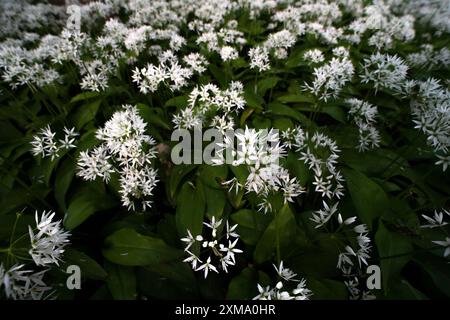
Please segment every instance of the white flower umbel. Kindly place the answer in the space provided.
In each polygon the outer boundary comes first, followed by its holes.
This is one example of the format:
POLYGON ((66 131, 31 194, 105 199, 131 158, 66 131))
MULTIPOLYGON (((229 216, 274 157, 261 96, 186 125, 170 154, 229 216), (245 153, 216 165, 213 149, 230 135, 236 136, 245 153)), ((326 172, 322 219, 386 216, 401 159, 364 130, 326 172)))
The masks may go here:
POLYGON ((376 122, 376 117, 378 113, 377 107, 372 105, 367 102, 354 98, 346 99, 346 103, 350 106, 349 114, 349 118, 357 125, 359 133, 359 143, 357 149, 361 152, 378 147, 380 143, 380 135, 378 131, 375 126, 376 122))
POLYGON ((207 277, 209 272, 212 271, 218 273, 220 269, 228 273, 228 267, 236 264, 235 255, 244 252, 236 247, 239 237, 235 230, 237 225, 230 226, 227 220, 225 232, 222 228, 223 219, 218 220, 213 216, 209 222, 205 222, 203 223, 206 228, 210 230, 207 235, 197 235, 193 236, 190 230, 187 230, 187 237, 180 239, 186 245, 184 250, 189 256, 183 261, 191 264, 193 270, 198 271, 203 271, 205 279, 207 277), (193 253, 196 249, 199 253, 197 254, 193 253))
POLYGON ((248 55, 249 55, 250 61, 250 68, 252 69, 256 69, 260 72, 265 71, 270 69, 270 66, 269 55, 266 49, 262 47, 253 47, 255 48, 250 48, 248 55))
POLYGON ((222 90, 213 84, 209 84, 194 88, 189 95, 188 106, 172 117, 176 128, 188 129, 192 129, 202 124, 209 126, 213 126, 222 131, 226 129, 230 129, 234 127, 234 123, 232 119, 232 115, 237 115, 239 111, 243 109, 245 105, 245 100, 243 97, 244 92, 242 83, 238 82, 231 82, 229 88, 222 90))
POLYGON ((271 286, 263 287, 259 284, 257 284, 257 288, 260 293, 252 299, 254 300, 308 300, 312 293, 307 287, 306 289, 306 283, 305 279, 297 280, 296 277, 298 275, 288 268, 283 267, 283 260, 278 267, 273 265, 277 273, 279 280, 273 288, 271 286), (289 291, 285 287, 290 287, 289 291), (293 285, 292 282, 295 284, 297 285, 293 285))
POLYGON ((299 159, 303 161, 308 168, 314 172, 314 180, 312 183, 315 187, 315 191, 330 199, 335 198, 339 199, 343 194, 343 178, 340 172, 336 167, 337 160, 339 157, 338 153, 341 152, 334 141, 322 133, 316 132, 312 136, 299 127, 284 131, 281 135, 284 141, 283 145, 288 149, 295 149, 300 155, 299 159))
POLYGON ((118 111, 113 114, 112 118, 105 123, 104 127, 97 130, 96 137, 103 143, 89 152, 81 152, 78 161, 78 168, 77 175, 86 180, 93 180, 99 177, 108 182, 110 178, 111 174, 115 172, 119 174, 120 192, 122 199, 122 204, 130 210, 136 210, 136 204, 139 203, 142 211, 151 206, 151 202, 149 198, 152 194, 153 190, 157 183, 157 171, 152 168, 152 159, 156 157, 155 140, 150 136, 146 134, 147 125, 140 116, 136 107, 129 105, 124 105, 122 111, 118 111))
POLYGON ((31 143, 32 147, 31 151, 34 156, 51 157, 52 161, 59 157, 59 152, 62 150, 68 150, 76 147, 75 143, 75 139, 79 134, 75 132, 74 128, 69 129, 64 126, 64 138, 59 140, 55 137, 56 133, 52 131, 49 125, 39 131, 39 133, 34 136, 31 143))
POLYGON ((395 92, 401 92, 402 87, 406 80, 408 69, 408 67, 401 58, 395 55, 393 56, 387 54, 383 54, 379 53, 373 54, 368 58, 364 59, 363 71, 360 75, 362 83, 371 83, 376 92, 381 88, 385 88, 393 90, 395 92))
POLYGON ((269 196, 277 194, 282 194, 284 203, 293 202, 293 199, 305 191, 295 177, 291 178, 288 171, 279 164, 280 159, 285 156, 285 150, 279 139, 278 133, 274 130, 257 130, 246 127, 244 132, 236 132, 235 137, 238 144, 235 146, 234 140, 226 135, 222 148, 216 156, 214 163, 218 165, 224 164, 226 160, 225 156, 230 153, 233 158, 232 165, 237 166, 244 165, 248 171, 248 175, 245 181, 238 181, 234 178, 222 183, 230 186, 238 191, 241 185, 245 188, 246 192, 253 192, 257 194, 260 201, 258 210, 266 213, 272 210, 271 201, 267 201, 269 196))
POLYGON ((48 298, 52 294, 49 292, 52 288, 46 285, 43 280, 43 277, 48 270, 44 270, 39 272, 34 272, 30 270, 24 270, 25 264, 16 264, 6 271, 2 263, 0 265, 0 290, 2 287, 7 298, 17 300, 39 300, 48 298))
POLYGON ((46 266, 52 264, 59 265, 59 261, 61 261, 61 257, 64 252, 64 248, 69 242, 70 232, 64 231, 61 220, 53 221, 55 213, 51 211, 42 213, 39 218, 38 213, 36 210, 35 216, 36 226, 34 227, 28 226, 31 245, 29 252, 30 255, 37 266, 46 266))
POLYGON ((349 82, 350 82, 354 73, 354 68, 350 59, 346 57, 333 57, 329 62, 322 66, 314 68, 313 74, 315 78, 312 84, 305 83, 304 88, 314 94, 321 100, 327 101, 331 98, 337 98, 344 87, 349 82))

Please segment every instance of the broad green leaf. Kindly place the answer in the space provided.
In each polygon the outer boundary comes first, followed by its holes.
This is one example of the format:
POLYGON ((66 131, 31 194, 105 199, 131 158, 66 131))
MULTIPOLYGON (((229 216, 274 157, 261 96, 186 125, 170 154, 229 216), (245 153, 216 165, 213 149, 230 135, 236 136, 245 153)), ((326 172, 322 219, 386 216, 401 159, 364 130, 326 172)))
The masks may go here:
POLYGON ((382 188, 372 180, 363 174, 355 170, 348 169, 344 169, 343 174, 345 179, 354 205, 361 220, 371 229, 375 219, 380 217, 388 211, 389 205, 388 197, 382 188))
POLYGON ((98 111, 101 104, 102 100, 98 99, 91 102, 79 106, 73 115, 73 120, 75 124, 75 126, 77 130, 81 130, 88 122, 93 121, 98 111))
POLYGON ((322 279, 312 278, 308 277, 306 283, 306 287, 311 290, 313 294, 312 293, 311 300, 327 300, 348 299, 348 292, 347 288, 343 282, 334 280, 326 279, 322 279))
POLYGON ((65 266, 72 265, 78 265, 81 270, 81 276, 88 279, 102 280, 106 278, 108 274, 106 272, 96 261, 84 253, 80 251, 76 250, 72 248, 68 248, 64 253, 64 257, 63 258, 65 266))
POLYGON ((66 205, 65 196, 69 188, 74 176, 75 172, 75 166, 71 158, 66 158, 63 162, 58 168, 56 172, 55 184, 54 191, 55 198, 60 208, 65 211, 66 209, 66 205))
POLYGON ((105 263, 105 267, 108 272, 108 276, 106 280, 107 285, 110 292, 112 296, 115 300, 135 300, 137 296, 136 289, 136 278, 134 270, 132 267, 121 266, 109 263, 105 263))
POLYGON ((413 248, 411 242, 404 236, 388 230, 385 225, 381 220, 375 237, 375 241, 380 258, 382 282, 385 295, 389 292, 392 283, 393 283, 399 278, 401 270, 404 266, 411 258, 410 254, 413 248))
POLYGON ((280 250, 292 240, 296 231, 296 221, 287 203, 279 212, 275 213, 274 219, 273 219, 264 232, 257 244, 254 253, 254 261, 258 264, 271 260, 273 253, 279 245, 280 250))
POLYGON ((254 268, 247 267, 241 271, 241 273, 234 277, 231 281, 228 287, 227 299, 238 300, 248 300, 254 298, 258 293, 257 287, 258 281, 258 273, 254 268))
POLYGON ((436 287, 440 289, 447 297, 450 297, 450 279, 448 259, 447 261, 441 257, 437 257, 429 253, 423 253, 414 257, 414 261, 417 263, 428 273, 436 287))
POLYGON ((233 222, 238 224, 237 230, 241 237, 240 237, 243 242, 249 245, 256 245, 272 219, 272 215, 265 215, 258 212, 253 211, 249 209, 242 209, 230 215, 233 222))
POLYGON ((176 249, 169 246, 162 240, 158 238, 142 235, 138 233, 133 229, 129 228, 125 228, 119 230, 108 236, 105 240, 103 252, 104 257, 113 263, 128 266, 136 266, 159 265, 180 260, 183 255, 182 251, 176 249))
POLYGON ((204 219, 205 208, 206 204, 203 186, 201 182, 197 181, 195 188, 188 181, 183 185, 177 198, 176 219, 176 223, 179 236, 182 237, 186 236, 188 230, 190 230, 192 234, 197 235, 202 233, 202 227, 204 219))
POLYGON ((267 90, 274 88, 280 79, 279 77, 268 77, 270 78, 265 78, 257 82, 257 89, 258 93, 260 96, 264 96, 267 90))
POLYGON ((66 229, 71 230, 77 227, 93 214, 96 212, 108 209, 115 206, 118 203, 112 197, 104 193, 102 193, 93 188, 85 188, 80 192, 76 194, 70 202, 67 210, 65 214, 63 222, 66 229))

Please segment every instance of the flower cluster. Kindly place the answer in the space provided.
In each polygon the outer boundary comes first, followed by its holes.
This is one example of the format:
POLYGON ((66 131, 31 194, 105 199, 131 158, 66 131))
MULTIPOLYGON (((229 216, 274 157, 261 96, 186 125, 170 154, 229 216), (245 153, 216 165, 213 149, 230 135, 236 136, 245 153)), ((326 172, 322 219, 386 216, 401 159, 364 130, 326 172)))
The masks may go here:
POLYGON ((300 280, 296 279, 297 274, 288 268, 283 267, 283 261, 281 261, 278 267, 273 265, 277 273, 279 280, 274 287, 268 286, 264 287, 259 284, 257 286, 259 293, 253 300, 308 300, 312 293, 306 286, 306 280, 302 279, 300 280), (288 286, 292 283, 297 285, 292 289, 290 291, 286 290, 286 286, 288 286))
MULTIPOLYGON (((35 221, 36 225, 28 227, 30 242, 30 248, 28 252, 35 266, 40 267, 46 267, 46 269, 39 271, 25 270, 26 265, 17 263, 6 269, 3 263, 0 263, 0 289, 3 287, 6 297, 16 300, 38 300, 51 298, 54 294, 51 286, 46 285, 43 278, 51 265, 56 264, 58 267, 64 252, 64 247, 70 243, 69 238, 71 234, 63 229, 61 220, 53 221, 55 213, 51 211, 44 211, 39 217, 38 210, 35 213, 35 221)), ((15 255, 14 243, 10 243, 8 254, 20 259, 27 259, 24 257, 15 255)), ((17 238, 16 242, 24 237, 17 238)), ((19 219, 20 215, 16 217, 19 219)))
MULTIPOLYGON (((450 212, 444 209, 440 211, 435 210, 434 215, 430 216, 423 214, 422 215, 426 223, 421 225, 421 228, 431 228, 429 229, 439 228, 444 231, 443 227, 448 225, 448 222, 444 220, 445 215, 446 216, 450 217, 450 212)), ((447 231, 445 240, 435 240, 431 242, 438 245, 444 248, 443 256, 446 257, 450 256, 450 238, 447 231)))
POLYGON ((330 199, 335 198, 339 199, 343 194, 344 187, 342 186, 343 178, 340 172, 336 167, 339 151, 336 142, 322 133, 316 132, 312 135, 305 131, 299 127, 283 131, 281 135, 284 141, 284 145, 289 149, 294 148, 300 155, 299 159, 303 161, 314 174, 314 182, 311 183, 315 186, 315 191, 319 193, 324 197, 330 199))
POLYGON ((183 261, 190 263, 194 271, 203 271, 205 279, 210 271, 218 273, 220 269, 227 273, 228 267, 236 264, 235 254, 244 252, 236 247, 240 236, 236 232, 237 225, 230 225, 226 220, 226 228, 224 231, 222 225, 223 219, 218 220, 213 216, 209 222, 203 222, 204 226, 211 231, 206 235, 192 235, 191 231, 187 229, 187 237, 180 240, 187 244, 184 250, 189 256, 183 261))
POLYGON ((150 136, 146 134, 146 124, 140 116, 136 107, 129 105, 124 105, 122 111, 118 111, 113 114, 112 118, 105 123, 104 127, 97 130, 96 137, 103 143, 90 151, 82 151, 78 160, 78 170, 77 174, 85 180, 94 180, 98 177, 108 182, 113 172, 117 172, 120 177, 120 192, 122 200, 122 204, 130 210, 136 210, 136 202, 140 202, 142 209, 152 206, 149 198, 157 182, 156 170, 152 168, 152 159, 156 157, 155 140, 150 136))
POLYGON ((237 115, 239 111, 244 108, 245 102, 243 95, 243 85, 239 82, 231 82, 228 89, 222 90, 213 84, 204 85, 199 88, 194 88, 189 95, 188 101, 188 105, 172 118, 176 128, 188 129, 189 130, 202 125, 212 126, 223 132, 234 127, 234 120, 233 116, 237 115))
POLYGON ((36 226, 36 230, 35 230, 29 226, 29 233, 31 244, 31 248, 29 252, 30 255, 37 266, 45 266, 53 263, 58 265, 62 255, 64 252, 64 248, 69 242, 70 233, 62 228, 62 221, 52 221, 55 214, 54 212, 43 212, 40 218, 38 216, 37 210, 35 216, 36 226))
POLYGON ((376 92, 381 88, 386 88, 394 91, 395 92, 401 92, 402 88, 407 76, 408 67, 402 59, 395 55, 394 56, 387 54, 383 54, 379 53, 373 54, 368 58, 364 59, 363 69, 363 73, 360 75, 362 83, 371 83, 376 92))
POLYGON ((56 133, 51 130, 50 125, 38 131, 40 132, 34 136, 31 143, 32 147, 31 152, 36 156, 47 157, 51 157, 52 161, 60 156, 60 152, 63 150, 68 150, 76 147, 75 142, 76 138, 79 134, 75 132, 74 128, 69 129, 64 126, 64 139, 56 139, 56 133))
POLYGON ((350 59, 345 55, 343 56, 338 56, 334 57, 327 63, 322 66, 314 68, 313 74, 315 78, 312 84, 305 83, 305 89, 316 95, 321 100, 327 101, 331 98, 337 98, 344 87, 349 82, 350 82, 354 73, 354 68, 350 59))
POLYGON ((240 189, 244 188, 246 192, 255 192, 260 200, 257 210, 266 212, 273 211, 271 197, 282 194, 284 203, 290 202, 304 191, 298 180, 294 177, 291 178, 287 169, 283 168, 279 163, 281 158, 285 156, 285 151, 284 147, 280 142, 277 130, 257 130, 246 127, 244 132, 237 132, 235 135, 237 142, 236 148, 234 137, 225 136, 225 141, 222 145, 222 148, 213 161, 217 165, 224 164, 226 160, 227 155, 231 155, 233 158, 232 166, 239 166, 243 165, 247 173, 245 179, 242 177, 235 177, 222 183, 229 186, 231 190, 236 188, 236 193, 240 189))
POLYGON ((378 115, 377 107, 372 105, 367 102, 354 98, 346 99, 346 103, 351 107, 348 113, 353 122, 357 125, 359 133, 359 143, 357 147, 360 152, 379 147, 380 142, 380 135, 378 131, 375 126, 377 113, 378 115))

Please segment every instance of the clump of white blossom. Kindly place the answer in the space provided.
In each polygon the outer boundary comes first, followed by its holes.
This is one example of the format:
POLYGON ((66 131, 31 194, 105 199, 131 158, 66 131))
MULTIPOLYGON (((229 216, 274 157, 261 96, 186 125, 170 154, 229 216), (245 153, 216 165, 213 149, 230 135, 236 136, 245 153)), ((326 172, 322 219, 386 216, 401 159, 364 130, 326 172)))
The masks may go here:
POLYGON ((212 271, 218 273, 220 269, 227 273, 229 267, 235 265, 236 261, 235 255, 244 252, 237 247, 239 235, 236 231, 237 225, 230 225, 227 220, 224 230, 222 225, 223 219, 218 220, 213 216, 209 222, 202 222, 208 231, 204 231, 202 234, 192 235, 191 231, 187 229, 187 236, 180 240, 186 244, 184 251, 189 256, 183 261, 190 263, 194 271, 203 271, 205 279, 209 272, 212 271))
POLYGON ((304 191, 297 178, 290 176, 288 170, 284 168, 280 165, 280 159, 285 157, 285 148, 280 142, 278 133, 275 129, 267 130, 257 130, 246 127, 244 132, 236 132, 234 136, 226 136, 220 150, 213 161, 215 165, 220 165, 226 163, 230 156, 232 160, 230 164, 233 166, 244 166, 248 174, 243 182, 237 176, 222 183, 229 187, 229 191, 234 190, 237 192, 243 188, 246 192, 254 192, 259 198, 258 211, 269 212, 273 210, 272 206, 271 197, 281 193, 284 203, 290 202, 304 191))
POLYGON ((32 147, 31 151, 33 155, 37 156, 46 157, 50 157, 52 161, 60 156, 60 152, 63 150, 68 150, 76 147, 75 142, 76 142, 76 138, 79 134, 75 132, 75 128, 68 129, 66 126, 63 130, 64 134, 64 139, 56 139, 56 132, 52 131, 49 125, 40 130, 36 135, 34 135, 31 143, 32 147))
POLYGON ((158 180, 156 171, 152 166, 152 159, 156 157, 155 140, 150 136, 146 134, 147 124, 140 116, 136 107, 129 105, 123 105, 122 110, 114 113, 111 119, 106 122, 103 128, 97 129, 96 136, 102 143, 90 151, 81 151, 78 161, 78 168, 77 175, 86 180, 94 180, 101 177, 106 183, 110 180, 111 174, 115 173, 119 174, 120 190, 122 204, 130 210, 136 210, 138 202, 143 210, 152 205, 150 198, 158 180))
POLYGON ((36 210, 35 217, 36 225, 35 229, 29 226, 29 233, 31 244, 31 248, 28 252, 37 266, 46 266, 52 264, 58 265, 62 255, 64 252, 64 247, 70 242, 69 240, 70 232, 64 231, 61 220, 53 221, 55 213, 50 211, 48 212, 43 212, 39 218, 38 213, 36 210))
POLYGON ((234 117, 244 108, 245 102, 243 95, 243 83, 237 82, 231 82, 228 88, 224 90, 213 84, 209 84, 194 88, 189 95, 188 100, 188 105, 172 118, 176 129, 187 129, 189 130, 202 125, 215 127, 222 132, 234 128, 234 117))
POLYGON ((257 287, 259 294, 252 299, 254 300, 308 300, 312 293, 306 286, 306 279, 297 280, 297 274, 288 268, 283 266, 283 261, 281 261, 278 267, 275 265, 273 265, 277 273, 279 279, 274 287, 268 286, 264 287, 259 284, 258 283, 257 287))
POLYGON ((377 107, 372 105, 369 103, 356 98, 346 99, 346 104, 350 105, 350 109, 348 113, 353 122, 357 125, 359 133, 359 143, 357 147, 360 152, 379 147, 380 141, 380 134, 375 126, 378 113, 377 107))

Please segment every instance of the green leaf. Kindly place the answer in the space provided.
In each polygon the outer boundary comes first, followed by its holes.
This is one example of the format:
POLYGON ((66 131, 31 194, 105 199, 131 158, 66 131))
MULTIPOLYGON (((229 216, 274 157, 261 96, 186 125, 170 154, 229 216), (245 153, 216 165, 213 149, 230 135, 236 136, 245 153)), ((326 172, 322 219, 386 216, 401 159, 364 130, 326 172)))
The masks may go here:
POLYGON ((254 93, 254 91, 249 86, 244 92, 244 99, 245 99, 248 106, 255 109, 262 110, 263 108, 264 103, 264 99, 258 95, 254 93))
POLYGON ((182 164, 174 167, 173 167, 169 180, 169 189, 170 199, 174 199, 179 186, 184 177, 185 177, 192 171, 196 168, 198 168, 196 166, 191 164, 187 165, 182 164))
POLYGON ((105 210, 115 206, 118 203, 112 197, 104 193, 100 192, 94 188, 86 188, 76 194, 72 200, 71 200, 63 220, 64 226, 67 230, 72 230, 78 226, 82 223, 93 214, 99 211, 105 210))
POLYGON ((230 215, 233 222, 238 224, 237 230, 241 237, 240 237, 243 242, 249 245, 256 245, 270 222, 271 222, 272 216, 263 214, 253 211, 249 209, 242 209, 230 215))
POLYGON ((147 105, 140 103, 137 106, 139 113, 144 120, 148 123, 154 125, 163 129, 170 130, 171 126, 165 118, 162 109, 154 108, 152 108, 147 105))
POLYGON ((225 208, 226 202, 226 196, 224 190, 215 189, 205 185, 206 205, 206 216, 211 219, 213 216, 217 218, 221 218, 223 214, 225 208))
POLYGON ((77 95, 71 99, 70 103, 86 100, 98 97, 102 94, 99 92, 89 91, 87 92, 83 92, 77 95))
POLYGON ((77 130, 81 130, 86 124, 94 119, 96 115, 101 104, 102 100, 98 99, 92 102, 79 106, 76 111, 73 115, 73 120, 75 124, 75 126, 77 130))
POLYGON ((254 298, 258 293, 257 289, 258 279, 258 272, 253 268, 248 267, 243 269, 241 273, 233 278, 230 283, 228 289, 227 295, 226 299, 239 300, 248 300, 254 298))
POLYGON ((129 267, 114 265, 116 264, 106 263, 105 267, 108 272, 108 276, 106 280, 108 288, 114 300, 135 300, 137 296, 136 289, 136 276, 133 268, 129 267))
POLYGON ((312 300, 327 300, 348 299, 348 292, 347 288, 343 282, 327 279, 323 279, 309 278, 308 276, 306 283, 307 288, 311 290, 313 294, 311 297, 312 300))
POLYGON ((192 234, 197 235, 202 233, 202 228, 205 210, 205 198, 203 186, 198 180, 195 189, 188 181, 183 185, 177 198, 176 219, 176 223, 179 236, 182 237, 186 236, 188 230, 190 230, 192 234))
POLYGON ((303 93, 305 94, 289 94, 281 96, 278 97, 277 100, 282 103, 302 103, 300 102, 309 103, 315 103, 315 97, 307 93, 303 93))
POLYGON ((388 198, 382 187, 363 174, 357 171, 348 169, 344 169, 343 172, 353 203, 362 221, 371 229, 374 221, 376 218, 380 217, 388 211, 389 205, 388 198))
POLYGON ((89 279, 102 280, 106 278, 108 274, 106 272, 96 261, 84 253, 79 251, 72 248, 68 248, 64 253, 64 265, 78 265, 81 270, 81 276, 89 279))
POLYGON ((119 230, 108 236, 105 240, 105 246, 102 252, 106 259, 116 264, 131 266, 143 266, 167 263, 180 259, 183 255, 182 251, 176 249, 169 246, 162 240, 158 238, 142 235, 138 233, 133 229, 129 228, 125 228, 119 230))
POLYGON ((227 175, 228 173, 228 169, 227 165, 222 165, 218 166, 214 165, 202 165, 200 169, 199 170, 199 177, 204 184, 212 188, 219 189, 223 190, 222 189, 222 185, 218 183, 225 180, 226 180, 227 175))
POLYGON ((438 288, 448 297, 450 297, 450 278, 448 261, 440 257, 438 257, 430 253, 423 253, 414 257, 414 261, 420 265, 429 275, 436 286, 438 288))
POLYGON ((179 108, 184 107, 188 104, 188 97, 184 95, 182 96, 180 96, 174 97, 166 101, 165 106, 166 107, 174 106, 175 107, 179 108))
POLYGON ((268 111, 275 115, 286 116, 298 121, 303 124, 307 126, 311 126, 312 122, 306 117, 302 114, 294 109, 288 106, 278 102, 271 102, 268 107, 268 111))
POLYGON ((405 264, 412 258, 409 254, 413 248, 411 242, 406 237, 390 231, 385 227, 384 222, 381 221, 379 225, 378 230, 375 236, 375 241, 378 251, 380 257, 381 271, 384 292, 386 294, 390 291, 391 284, 396 282, 400 276, 400 273, 405 264))
POLYGON ((278 244, 280 245, 280 249, 285 246, 288 245, 294 236, 296 231, 296 221, 287 203, 279 212, 275 213, 275 217, 265 230, 261 238, 258 242, 254 252, 254 261, 258 264, 271 260, 272 255, 278 244))
POLYGON ((279 77, 271 77, 263 79, 259 81, 258 80, 257 89, 258 93, 260 96, 264 96, 267 90, 274 88, 280 79, 279 77))

